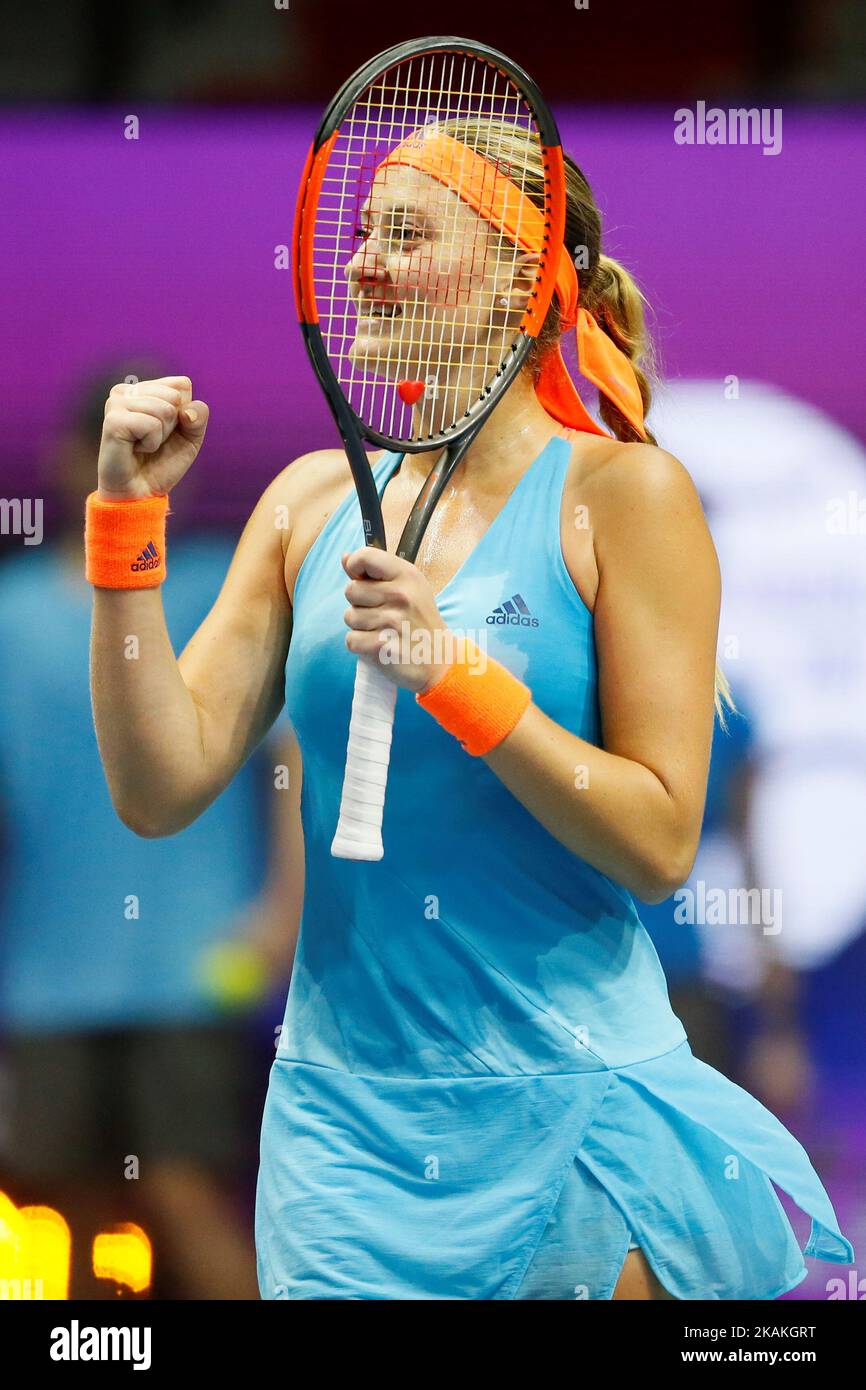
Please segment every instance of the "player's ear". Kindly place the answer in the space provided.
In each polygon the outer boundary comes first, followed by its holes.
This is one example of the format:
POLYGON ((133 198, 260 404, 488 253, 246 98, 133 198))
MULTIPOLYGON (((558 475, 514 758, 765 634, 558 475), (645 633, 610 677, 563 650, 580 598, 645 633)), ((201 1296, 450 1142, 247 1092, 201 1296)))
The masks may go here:
POLYGON ((540 254, 532 251, 520 251, 515 256, 511 272, 511 307, 524 309, 526 296, 532 288, 538 277, 540 262, 540 254))
POLYGON ((533 251, 520 251, 515 258, 515 264, 516 272, 529 279, 531 285, 537 277, 541 261, 540 253, 533 251))

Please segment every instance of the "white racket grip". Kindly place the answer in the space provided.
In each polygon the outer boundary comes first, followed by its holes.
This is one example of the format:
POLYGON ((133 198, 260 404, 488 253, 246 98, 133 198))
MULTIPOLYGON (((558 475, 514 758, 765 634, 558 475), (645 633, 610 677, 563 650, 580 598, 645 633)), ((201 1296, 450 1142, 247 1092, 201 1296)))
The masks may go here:
POLYGON ((347 756, 337 830, 331 846, 332 857, 376 862, 384 856, 381 831, 390 756, 397 690, 396 684, 385 676, 378 661, 358 657, 349 730, 347 756))

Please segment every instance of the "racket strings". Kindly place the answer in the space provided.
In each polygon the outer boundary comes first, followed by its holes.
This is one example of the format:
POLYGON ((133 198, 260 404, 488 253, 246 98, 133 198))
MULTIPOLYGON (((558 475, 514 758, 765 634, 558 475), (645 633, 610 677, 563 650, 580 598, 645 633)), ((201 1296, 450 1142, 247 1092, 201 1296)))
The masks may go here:
POLYGON ((499 68, 479 58, 453 52, 418 55, 388 71, 362 93, 340 126, 322 183, 313 242, 313 274, 323 340, 343 391, 362 421, 385 437, 417 441, 448 433, 488 393, 516 343, 532 283, 513 289, 513 265, 520 234, 520 203, 514 241, 477 213, 446 185, 401 164, 381 164, 404 140, 429 126, 491 159, 490 179, 504 149, 506 177, 546 211, 546 190, 525 158, 525 140, 539 141, 534 118, 521 92, 499 68), (425 220, 434 227, 434 245, 423 243, 420 255, 404 251, 399 233, 404 216, 410 227, 425 220), (359 323, 358 295, 396 302, 400 310, 376 317, 369 325, 359 323), (373 226, 378 250, 370 256, 356 239, 357 226, 373 226), (396 387, 407 382, 422 390, 415 402, 407 401, 396 387), (415 202, 408 214, 398 204, 408 204, 411 191, 415 202))

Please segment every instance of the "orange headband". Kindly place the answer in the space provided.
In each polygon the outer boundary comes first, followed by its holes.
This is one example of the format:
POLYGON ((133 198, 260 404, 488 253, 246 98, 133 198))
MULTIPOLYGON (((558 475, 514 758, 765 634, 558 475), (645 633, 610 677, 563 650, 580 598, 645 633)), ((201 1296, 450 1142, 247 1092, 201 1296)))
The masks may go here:
MULTIPOLYGON (((545 230, 544 215, 521 189, 492 163, 448 135, 429 128, 414 132, 378 165, 379 169, 391 164, 407 165, 427 174, 448 187, 524 250, 542 253, 545 230)), ((615 404, 642 438, 646 438, 641 394, 631 361, 579 303, 579 284, 573 261, 563 246, 557 272, 555 293, 559 302, 562 331, 575 327, 579 371, 615 404)), ((558 345, 544 357, 535 393, 544 407, 561 424, 607 437, 607 432, 593 420, 579 397, 558 345)))

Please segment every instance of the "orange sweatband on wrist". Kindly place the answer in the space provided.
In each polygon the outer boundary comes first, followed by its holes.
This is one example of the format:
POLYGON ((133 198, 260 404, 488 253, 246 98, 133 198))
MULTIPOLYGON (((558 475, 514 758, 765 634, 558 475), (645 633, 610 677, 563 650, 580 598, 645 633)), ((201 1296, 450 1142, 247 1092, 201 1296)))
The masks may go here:
POLYGON ((433 715, 444 728, 459 739, 465 751, 474 756, 484 755, 500 744, 516 725, 531 701, 531 691, 503 665, 485 655, 483 669, 479 669, 480 650, 470 639, 465 638, 465 656, 453 663, 444 676, 430 689, 415 696, 416 702, 433 715))
POLYGON ((131 590, 156 587, 166 578, 165 536, 168 495, 154 495, 142 498, 110 500, 103 499, 94 491, 86 499, 85 546, 85 578, 96 587, 131 590))

